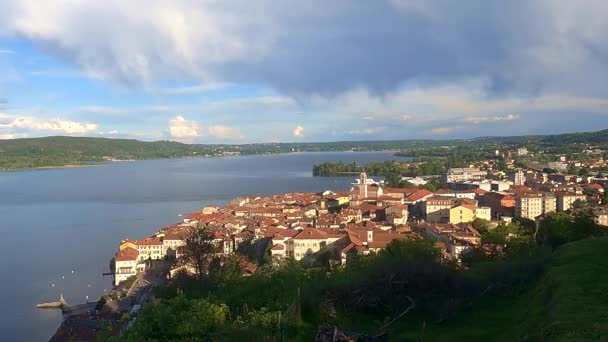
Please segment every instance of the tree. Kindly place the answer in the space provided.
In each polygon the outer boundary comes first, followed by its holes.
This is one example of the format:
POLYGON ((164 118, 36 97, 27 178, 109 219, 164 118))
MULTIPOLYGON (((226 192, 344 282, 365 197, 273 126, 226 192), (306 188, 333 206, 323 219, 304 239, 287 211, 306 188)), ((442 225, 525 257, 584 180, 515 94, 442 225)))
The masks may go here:
POLYGON ((214 255, 218 249, 213 241, 214 235, 208 227, 203 227, 194 231, 185 241, 184 251, 185 257, 191 261, 196 269, 198 279, 202 280, 207 272, 214 255))
POLYGON ((432 240, 421 239, 400 239, 391 241, 387 246, 387 247, 379 252, 379 256, 384 257, 396 258, 402 262, 405 261, 438 261, 441 257, 441 251, 432 240))
POLYGON ((501 172, 506 172, 508 171, 508 167, 505 161, 504 160, 500 160, 499 162, 498 160, 497 166, 498 170, 503 171, 501 172))
POLYGON ((220 288, 225 287, 232 282, 236 281, 242 277, 242 273, 239 262, 238 258, 235 256, 230 256, 225 258, 215 257, 211 263, 209 270, 209 277, 212 283, 216 288, 220 288))
POLYGON ((473 228, 475 228, 478 232, 483 233, 484 233, 488 232, 491 228, 491 226, 490 222, 484 219, 476 218, 472 223, 473 228))
POLYGON ((605 192, 601 199, 601 204, 604 205, 608 205, 608 192, 605 192))
POLYGON ((565 213, 553 213, 546 216, 540 224, 540 236, 543 243, 555 249, 563 244, 593 236, 598 236, 604 233, 596 223, 591 209, 584 209, 582 210, 573 211, 573 215, 569 215, 565 213))
POLYGON ((429 183, 419 186, 419 189, 423 189, 427 190, 431 192, 436 192, 437 190, 437 186, 429 182, 429 183))
POLYGON ((491 261, 492 257, 488 255, 482 250, 479 248, 471 248, 466 250, 461 253, 460 257, 462 264, 467 267, 471 267, 475 264, 485 262, 491 261))

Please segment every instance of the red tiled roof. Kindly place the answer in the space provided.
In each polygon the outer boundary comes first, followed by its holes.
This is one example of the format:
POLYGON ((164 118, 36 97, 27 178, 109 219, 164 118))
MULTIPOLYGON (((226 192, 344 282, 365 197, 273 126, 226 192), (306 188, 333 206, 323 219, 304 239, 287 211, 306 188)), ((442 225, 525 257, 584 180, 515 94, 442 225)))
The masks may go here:
POLYGON ((415 193, 419 191, 419 189, 415 188, 386 188, 385 187, 384 192, 389 193, 395 193, 410 194, 415 193))
POLYGON ((135 241, 135 244, 139 246, 144 245, 162 245, 163 243, 159 239, 153 238, 150 238, 152 237, 141 240, 139 240, 135 241))
POLYGON ((115 261, 129 261, 136 260, 138 255, 138 251, 132 248, 126 248, 121 251, 118 252, 115 257, 115 261))
POLYGON ((297 240, 304 239, 318 239, 318 240, 327 238, 327 233, 324 232, 317 229, 311 228, 304 228, 299 234, 294 237, 294 239, 299 239, 297 240))
POLYGON ((468 204, 461 204, 460 206, 468 209, 472 211, 475 211, 476 209, 476 207, 472 205, 468 204))
POLYGON ((272 250, 285 250, 285 246, 282 244, 278 244, 274 245, 271 249, 272 250))
POLYGON ((411 202, 415 202, 420 200, 428 196, 430 196, 434 194, 430 191, 425 189, 421 189, 416 192, 412 194, 406 198, 406 201, 411 202))

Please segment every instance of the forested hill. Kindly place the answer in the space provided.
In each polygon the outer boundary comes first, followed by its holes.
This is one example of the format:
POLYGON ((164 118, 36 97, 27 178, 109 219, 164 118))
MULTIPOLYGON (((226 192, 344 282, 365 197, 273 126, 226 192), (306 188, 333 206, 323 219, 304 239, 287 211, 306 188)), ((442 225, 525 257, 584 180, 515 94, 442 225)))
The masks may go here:
POLYGON ((0 140, 0 170, 11 170, 24 168, 47 167, 87 164, 93 162, 103 161, 105 157, 124 160, 165 158, 195 156, 211 152, 208 148, 168 141, 144 142, 131 139, 116 139, 81 137, 71 137, 57 136, 52 137, 6 140, 0 140))
POLYGON ((479 143, 491 143, 514 144, 523 144, 531 142, 549 145, 561 145, 578 143, 601 144, 608 144, 608 129, 598 131, 590 132, 564 133, 565 134, 542 135, 511 136, 493 137, 481 137, 470 140, 479 143))
POLYGON ((556 147, 582 143, 596 144, 608 149, 608 129, 602 131, 548 135, 501 137, 483 137, 472 139, 448 140, 398 140, 352 141, 296 143, 217 144, 203 145, 192 145, 169 141, 144 142, 132 139, 118 139, 56 136, 52 137, 0 140, 0 170, 11 170, 24 168, 45 167, 86 164, 92 162, 102 161, 105 156, 117 159, 144 159, 167 158, 209 155, 220 155, 226 152, 237 152, 241 154, 282 153, 304 151, 371 151, 394 150, 409 156, 416 156, 416 151, 433 147, 453 146, 468 148, 473 144, 477 147, 488 147, 507 144, 520 145, 529 144, 556 147))

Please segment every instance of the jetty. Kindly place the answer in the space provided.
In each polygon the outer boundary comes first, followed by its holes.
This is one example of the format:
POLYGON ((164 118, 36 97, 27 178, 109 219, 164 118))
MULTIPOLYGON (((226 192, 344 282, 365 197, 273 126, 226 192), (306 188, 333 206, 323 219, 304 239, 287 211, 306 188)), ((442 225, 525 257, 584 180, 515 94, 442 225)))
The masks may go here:
POLYGON ((67 306, 67 304, 62 294, 61 293, 60 300, 55 302, 43 303, 36 305, 37 308, 48 309, 58 309, 64 307, 62 306, 67 306))

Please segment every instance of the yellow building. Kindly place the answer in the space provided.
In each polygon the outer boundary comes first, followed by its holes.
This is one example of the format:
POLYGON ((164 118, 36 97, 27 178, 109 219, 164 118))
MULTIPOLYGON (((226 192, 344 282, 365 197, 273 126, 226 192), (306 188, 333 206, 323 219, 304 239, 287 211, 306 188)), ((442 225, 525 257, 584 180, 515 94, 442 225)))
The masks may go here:
POLYGON ((471 205, 465 204, 455 206, 450 208, 449 215, 449 223, 454 224, 462 223, 471 222, 475 219, 475 215, 476 207, 471 205))

